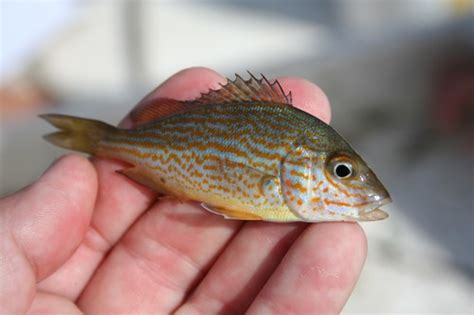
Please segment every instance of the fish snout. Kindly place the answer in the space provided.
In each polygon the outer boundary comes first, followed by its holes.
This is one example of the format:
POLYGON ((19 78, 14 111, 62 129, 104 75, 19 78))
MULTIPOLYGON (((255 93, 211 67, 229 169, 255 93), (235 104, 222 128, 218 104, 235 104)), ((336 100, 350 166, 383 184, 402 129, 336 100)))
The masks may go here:
POLYGON ((378 179, 374 173, 370 171, 362 177, 364 177, 362 181, 369 191, 366 198, 366 205, 359 214, 361 221, 371 221, 382 220, 388 217, 389 215, 378 207, 391 203, 392 201, 390 194, 384 186, 378 179))

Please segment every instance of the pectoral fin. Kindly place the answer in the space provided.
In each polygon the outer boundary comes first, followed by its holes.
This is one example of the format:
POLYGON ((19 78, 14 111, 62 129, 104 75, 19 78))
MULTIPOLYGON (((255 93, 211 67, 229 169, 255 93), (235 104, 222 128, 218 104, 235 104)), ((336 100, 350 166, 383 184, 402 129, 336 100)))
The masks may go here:
POLYGON ((201 206, 208 211, 225 217, 226 219, 241 220, 249 220, 253 221, 258 220, 262 220, 262 218, 252 213, 247 212, 243 211, 231 210, 219 207, 216 207, 201 203, 201 206))
POLYGON ((272 175, 251 167, 244 164, 231 161, 227 160, 223 160, 218 163, 220 163, 220 167, 223 172, 232 173, 236 177, 240 179, 240 181, 246 183, 246 187, 242 187, 249 189, 249 188, 254 189, 264 196, 267 197, 276 196, 278 193, 278 189, 280 184, 278 178, 272 175))

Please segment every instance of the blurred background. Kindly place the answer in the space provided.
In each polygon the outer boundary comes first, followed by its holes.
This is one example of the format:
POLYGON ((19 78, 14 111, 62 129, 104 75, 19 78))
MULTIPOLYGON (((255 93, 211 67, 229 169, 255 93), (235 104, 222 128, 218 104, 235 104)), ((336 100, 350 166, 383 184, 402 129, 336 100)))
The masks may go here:
POLYGON ((387 208, 391 219, 380 222, 362 224, 369 238, 369 253, 364 271, 352 297, 344 309, 344 313, 474 313, 474 56, 474 0, 378 0, 290 1, 87 1, 83 0, 19 1, 0 0, 0 195, 4 196, 26 185, 40 175, 53 159, 64 153, 43 141, 40 136, 52 129, 35 116, 42 112, 60 112, 101 119, 115 124, 149 91, 175 72, 190 66, 207 66, 231 78, 235 72, 245 74, 246 69, 270 77, 291 75, 307 78, 322 87, 332 103, 332 125, 343 134, 366 159, 391 192, 394 203, 387 208))

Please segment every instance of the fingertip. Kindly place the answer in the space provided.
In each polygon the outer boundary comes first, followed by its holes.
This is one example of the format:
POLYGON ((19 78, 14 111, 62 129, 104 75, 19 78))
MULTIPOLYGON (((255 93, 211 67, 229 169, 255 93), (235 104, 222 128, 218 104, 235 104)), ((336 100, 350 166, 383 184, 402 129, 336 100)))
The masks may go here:
MULTIPOLYGON (((327 296, 327 307, 331 310, 335 310, 344 306, 352 291, 356 284, 364 265, 367 253, 367 239, 364 231, 358 223, 354 222, 327 222, 315 224, 310 226, 304 235, 307 239, 303 241, 307 244, 313 244, 318 249, 318 253, 311 254, 310 263, 319 267, 315 277, 313 278, 318 285, 318 289, 324 291, 327 296)), ((311 270, 311 265, 302 266, 302 270, 311 270)))
POLYGON ((293 104, 302 110, 305 111, 327 123, 331 120, 331 114, 330 103, 325 93, 315 84, 305 79, 296 77, 280 77, 278 80, 282 86, 283 90, 287 93, 291 91, 292 94, 293 104))
POLYGON ((353 259, 354 262, 360 262, 356 265, 360 265, 364 263, 367 251, 367 241, 366 234, 358 222, 324 222, 311 226, 310 228, 315 229, 315 236, 325 235, 323 236, 321 241, 321 245, 327 248, 340 248, 343 255, 350 255, 353 259))
POLYGON ((248 314, 258 314, 270 310, 275 313, 287 313, 289 309, 291 312, 305 314, 327 314, 340 313, 351 293, 358 279, 365 260, 367 246, 365 235, 359 224, 346 222, 336 222, 332 223, 324 223, 310 224, 301 236, 297 239, 280 264, 278 268, 254 301, 248 314), (301 292, 297 295, 289 295, 288 292, 301 292))
POLYGON ((152 94, 152 98, 157 97, 170 97, 182 100, 191 100, 199 97, 201 93, 205 93, 211 89, 216 89, 220 88, 219 83, 225 83, 226 81, 225 77, 213 70, 205 67, 192 67, 181 70, 172 76, 157 88, 156 92, 152 94))
POLYGON ((73 301, 67 299, 67 298, 55 295, 42 292, 37 292, 35 297, 28 311, 28 315, 58 314, 66 314, 71 315, 78 314, 83 314, 79 308, 75 305, 73 301))
POLYGON ((347 267, 352 266, 352 271, 356 274, 360 272, 365 261, 367 250, 367 239, 364 231, 358 222, 324 222, 316 224, 310 226, 305 236, 314 239, 318 247, 325 250, 329 253, 334 253, 331 257, 336 258, 331 264, 337 263, 337 257, 343 257, 352 263, 347 265, 347 267))
POLYGON ((97 177, 94 167, 86 158, 75 155, 66 155, 54 162, 34 184, 2 201, 2 205, 9 222, 9 228, 19 246, 34 268, 38 280, 45 277, 65 262, 80 243, 86 231, 90 221, 97 191, 97 177))
MULTIPOLYGON (((219 83, 225 83, 226 81, 225 77, 213 70, 205 67, 191 67, 178 72, 165 81, 143 98, 135 107, 147 106, 148 103, 154 99, 159 98, 170 98, 180 100, 192 100, 207 92, 211 89, 216 89, 220 88, 219 83)), ((133 128, 133 123, 128 114, 120 123, 119 126, 125 128, 133 128)))
POLYGON ((0 259, 4 268, 0 268, 0 277, 4 283, 9 283, 0 294, 0 299, 5 298, 9 299, 8 308, 13 313, 25 313, 36 291, 36 283, 56 270, 70 257, 81 241, 89 224, 95 199, 97 187, 97 178, 95 170, 88 160, 79 156, 69 155, 61 158, 54 162, 35 183, 12 195, 0 200, 0 222, 2 226, 0 230, 0 237, 4 246, 0 252, 0 259))
POLYGON ((356 222, 346 222, 348 226, 349 232, 351 236, 355 243, 359 244, 360 248, 360 251, 363 255, 365 261, 365 256, 367 252, 368 244, 367 237, 365 232, 360 224, 356 222))
MULTIPOLYGON (((69 203, 77 205, 77 209, 84 209, 91 210, 94 204, 98 186, 98 178, 96 170, 91 161, 84 157, 76 154, 66 154, 54 161, 51 165, 33 185, 32 188, 46 186, 60 190, 69 201, 69 203)), ((90 218, 91 213, 84 213, 84 211, 80 211, 79 216, 88 222, 90 218)))
POLYGON ((87 182, 93 186, 97 186, 97 175, 94 167, 90 160, 83 156, 75 154, 66 154, 53 161, 36 183, 49 178, 49 176, 73 176, 75 181, 82 182, 82 181, 87 182))

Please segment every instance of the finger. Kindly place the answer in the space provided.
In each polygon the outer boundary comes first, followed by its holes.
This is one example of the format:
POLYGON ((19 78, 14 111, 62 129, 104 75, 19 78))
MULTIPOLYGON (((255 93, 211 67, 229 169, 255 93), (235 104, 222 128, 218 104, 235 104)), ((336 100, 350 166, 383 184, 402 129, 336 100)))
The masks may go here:
MULTIPOLYGON (((125 236, 127 240, 138 240, 124 242, 117 247, 101 268, 81 298, 81 304, 87 312, 109 312, 119 307, 130 311, 139 303, 142 312, 156 311, 165 313, 173 310, 180 304, 202 275, 206 273, 207 269, 239 226, 239 222, 222 220, 221 218, 203 211, 200 207, 186 206, 189 212, 179 211, 180 209, 168 208, 158 204, 156 208, 138 221, 137 226, 147 225, 141 222, 151 220, 156 223, 151 225, 155 227, 159 221, 163 227, 172 227, 172 232, 168 234, 167 229, 155 228, 151 238, 148 234, 147 239, 153 239, 159 246, 154 245, 152 250, 147 247, 143 248, 140 242, 145 236, 138 233, 144 233, 144 228, 134 228, 130 233, 138 236, 125 236), (200 224, 188 224, 190 217, 194 217, 200 224), (205 239, 194 240, 197 235, 205 235, 205 239), (136 290, 139 283, 141 285, 140 290, 136 290), (121 298, 116 298, 119 292, 121 298), (189 261, 194 262, 190 267, 189 261)), ((312 90, 300 89, 300 97, 295 101, 309 99, 315 93, 321 93, 316 87, 316 92, 312 90)), ((287 227, 281 226, 281 230, 276 229, 274 240, 277 242, 285 237, 287 227)), ((307 89, 311 89, 315 86, 302 80, 307 89)), ((288 87, 298 84, 299 80, 292 80, 288 87)), ((234 289, 226 286, 225 290, 231 291, 234 289)), ((274 258, 278 259, 279 254, 275 252, 274 258)), ((263 274, 271 269, 271 265, 263 274)), ((314 104, 315 108, 320 105, 314 104)))
POLYGON ((278 80, 286 93, 291 92, 294 106, 320 119, 326 123, 329 123, 331 118, 331 112, 329 100, 323 91, 315 84, 307 80, 296 77, 280 77, 278 80))
POLYGON ((125 313, 155 313, 164 314, 169 313, 180 304, 191 287, 200 279, 241 224, 240 221, 225 220, 221 217, 205 211, 195 204, 176 201, 169 199, 157 204, 144 214, 118 244, 100 267, 80 298, 79 305, 87 313, 115 313, 118 309, 125 313))
POLYGON ((78 315, 83 314, 82 312, 73 302, 66 298, 55 295, 39 292, 38 292, 35 297, 31 306, 28 311, 28 315, 36 315, 55 314, 59 314, 78 315))
MULTIPOLYGON (((117 173, 116 170, 124 168, 124 164, 116 161, 94 158, 93 161, 99 176, 99 189, 95 211, 85 240, 72 258, 60 270, 40 284, 40 288, 46 292, 57 293, 75 300, 80 294, 107 252, 117 241, 130 226, 145 210, 149 208, 156 197, 155 193, 117 173)), ((161 85, 140 102, 137 106, 147 102, 150 98, 165 97, 180 99, 193 99, 210 88, 216 88, 219 82, 223 82, 223 77, 208 68, 190 68, 177 73, 161 85)), ((121 123, 126 127, 131 127, 131 123, 127 118, 121 123)))
POLYGON ((360 274, 366 255, 367 245, 364 232, 357 223, 323 223, 310 225, 294 244, 263 288, 250 307, 247 314, 335 314, 340 313, 350 294, 360 274))
POLYGON ((302 223, 296 224, 283 224, 262 222, 246 223, 220 256, 209 272, 189 298, 175 313, 176 315, 187 314, 243 314, 277 266, 284 255, 293 242, 304 229, 306 225, 302 223))
MULTIPOLYGON (((184 305, 177 310, 176 314, 202 313, 206 314, 229 313, 243 313, 253 300, 255 296, 267 280, 285 254, 292 241, 304 230, 305 224, 293 224, 247 223, 226 248, 215 264, 184 305)), ((321 119, 328 122, 330 117, 330 108, 328 99, 320 89, 312 83, 303 79, 290 77, 278 78, 285 92, 292 91, 293 102, 296 106, 321 119)))
POLYGON ((0 201, 0 212, 2 248, 0 255, 2 266, 0 270, 0 303, 6 313, 24 313, 28 308, 34 296, 36 289, 36 282, 46 277, 65 262, 81 242, 89 224, 97 191, 97 174, 89 161, 81 157, 71 155, 62 158, 57 161, 31 186, 0 201))
MULTIPOLYGON (((174 75, 143 98, 137 106, 138 109, 142 106, 147 106, 151 100, 161 97, 167 97, 179 100, 192 100, 200 96, 201 93, 205 93, 211 89, 216 89, 220 88, 219 83, 225 83, 225 78, 211 69, 200 67, 193 67, 181 71, 174 75)), ((133 126, 133 122, 131 120, 129 114, 119 124, 125 128, 129 128, 133 126)))

